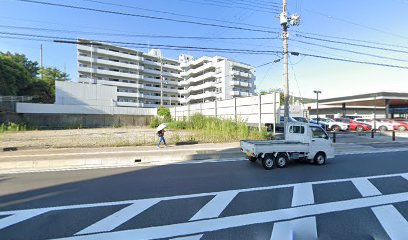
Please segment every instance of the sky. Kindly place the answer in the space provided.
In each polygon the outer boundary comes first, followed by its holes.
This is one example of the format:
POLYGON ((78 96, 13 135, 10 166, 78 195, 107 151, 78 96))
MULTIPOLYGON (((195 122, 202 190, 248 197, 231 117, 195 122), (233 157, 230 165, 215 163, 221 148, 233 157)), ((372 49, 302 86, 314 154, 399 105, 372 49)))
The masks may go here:
MULTIPOLYGON (((47 67, 56 67, 67 72, 73 81, 77 80, 76 44, 54 43, 53 39, 70 38, 81 38, 104 41, 112 41, 147 45, 130 47, 146 52, 154 44, 242 50, 249 50, 252 54, 162 49, 165 57, 177 59, 180 54, 189 54, 195 57, 219 55, 255 66, 255 70, 257 91, 275 88, 284 88, 281 29, 279 18, 281 1, 273 0, 248 1, 242 0, 68 0, 38 0, 37 2, 55 3, 128 14, 123 15, 39 4, 15 0, 0 0, 0 51, 24 54, 31 60, 40 62, 40 45, 43 45, 43 64, 47 67), (163 18, 194 22, 199 24, 186 23, 164 20, 163 18), (257 51, 278 51, 280 54, 270 53, 254 54, 257 51), (193 39, 179 38, 188 36, 210 38, 208 39, 193 39), (175 38, 156 38, 157 35, 177 36, 175 38), (265 65, 278 59, 282 59, 279 62, 265 65), (42 38, 26 35, 49 36, 42 38), (244 39, 219 39, 221 38, 246 38, 244 39), (140 38, 133 35, 148 35, 140 38), (222 25, 230 28, 213 26, 222 25), (155 19, 140 16, 156 17, 155 19)), ((290 91, 292 95, 315 98, 313 90, 321 90, 320 99, 380 91, 408 92, 408 20, 405 16, 408 9, 408 0, 358 0, 326 1, 320 0, 288 0, 288 14, 298 14, 301 19, 300 25, 289 27, 289 51, 302 53, 298 56, 290 55, 289 64, 290 91), (344 62, 326 58, 334 58, 355 61, 360 63, 344 62), (361 62, 390 65, 391 66, 368 65, 361 62)))

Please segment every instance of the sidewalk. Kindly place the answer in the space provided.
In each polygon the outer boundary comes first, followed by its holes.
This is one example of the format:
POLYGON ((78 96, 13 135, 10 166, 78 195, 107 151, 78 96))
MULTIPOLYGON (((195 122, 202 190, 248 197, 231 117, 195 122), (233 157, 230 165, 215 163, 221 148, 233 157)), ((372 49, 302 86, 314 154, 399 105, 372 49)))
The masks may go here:
MULTIPOLYGON (((23 172, 74 169, 108 168, 111 167, 128 167, 142 165, 171 163, 195 160, 242 158, 245 156, 240 152, 239 142, 233 143, 211 144, 201 144, 163 147, 159 149, 154 146, 124 147, 108 148, 83 148, 26 150, 0 153, 0 174, 23 172)), ((365 142, 360 144, 343 142, 343 143, 334 143, 336 155, 398 151, 408 150, 408 144, 404 144, 393 142, 382 142, 382 144, 365 142)))

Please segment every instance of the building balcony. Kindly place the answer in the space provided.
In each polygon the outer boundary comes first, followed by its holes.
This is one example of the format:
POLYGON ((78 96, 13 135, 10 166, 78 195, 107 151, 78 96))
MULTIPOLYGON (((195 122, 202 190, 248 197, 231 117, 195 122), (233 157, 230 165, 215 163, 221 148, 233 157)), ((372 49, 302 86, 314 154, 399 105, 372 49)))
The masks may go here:
POLYGON ((235 96, 245 97, 252 96, 252 94, 247 92, 237 91, 232 91, 231 90, 230 95, 235 96))
POLYGON ((136 88, 140 89, 145 87, 144 86, 143 84, 132 83, 128 83, 116 81, 102 80, 97 80, 97 83, 103 85, 116 86, 125 87, 136 88))
POLYGON ((117 96, 126 97, 142 98, 144 98, 144 94, 139 93, 125 92, 117 92, 117 96))
MULTIPOLYGON (((102 69, 95 69, 94 67, 93 72, 93 74, 104 75, 114 77, 121 77, 133 79, 139 79, 143 80, 143 76, 138 74, 128 73, 113 71, 102 69)), ((78 67, 78 72, 91 73, 91 70, 93 70, 89 67, 78 67)))
POLYGON ((78 44, 77 47, 79 51, 83 51, 91 53, 91 49, 93 54, 93 55, 100 54, 111 56, 114 56, 127 59, 130 59, 134 61, 144 61, 144 58, 140 56, 134 56, 134 55, 117 52, 104 49, 101 49, 96 46, 93 46, 93 50, 92 51, 92 47, 88 45, 82 45, 78 44))
POLYGON ((129 102, 118 102, 120 101, 116 102, 116 105, 122 107, 145 107, 143 103, 129 102))
MULTIPOLYGON (((159 87, 144 86, 143 89, 144 90, 148 90, 158 92, 162 91, 161 90, 161 88, 159 87)), ((163 88, 163 92, 166 93, 178 93, 178 90, 176 89, 167 88, 163 88)))
POLYGON ((143 70, 144 68, 143 66, 120 62, 110 61, 111 60, 93 58, 93 61, 92 60, 92 58, 83 56, 78 56, 78 61, 82 63, 84 63, 90 65, 92 61, 94 66, 97 65, 103 65, 120 67, 135 70, 143 70))
POLYGON ((204 65, 194 69, 190 69, 186 72, 181 72, 180 75, 181 77, 185 77, 194 74, 198 74, 207 70, 210 68, 215 68, 216 63, 210 62, 205 64, 204 65))
POLYGON ((246 78, 252 78, 253 76, 253 74, 252 73, 248 73, 237 71, 231 71, 230 74, 232 75, 241 77, 246 78))
POLYGON ((249 88, 253 86, 253 84, 248 82, 236 81, 231 81, 230 84, 232 86, 238 86, 245 87, 249 87, 249 88))

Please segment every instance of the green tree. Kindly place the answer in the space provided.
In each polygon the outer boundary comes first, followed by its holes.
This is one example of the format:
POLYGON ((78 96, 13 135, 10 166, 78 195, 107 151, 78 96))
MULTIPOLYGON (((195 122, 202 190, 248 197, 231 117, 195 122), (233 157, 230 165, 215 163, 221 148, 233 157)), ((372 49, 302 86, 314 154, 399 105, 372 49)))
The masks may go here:
POLYGON ((40 95, 35 95, 41 98, 42 98, 43 102, 51 103, 55 102, 55 81, 65 81, 70 79, 68 74, 57 69, 58 68, 51 67, 47 67, 45 68, 41 68, 39 71, 39 75, 42 77, 38 80, 43 83, 34 85, 32 90, 35 92, 32 92, 40 95), (38 92, 38 90, 48 85, 48 91, 45 93, 38 92), (48 99, 46 98, 49 97, 48 99))
POLYGON ((15 59, 11 56, 6 54, 0 53, 0 95, 21 95, 21 90, 27 88, 31 83, 33 79, 31 78, 30 74, 24 66, 20 63, 15 61, 15 59))
POLYGON ((38 62, 29 60, 26 56, 25 54, 21 54, 15 53, 7 52, 3 55, 9 56, 17 63, 21 64, 28 72, 30 74, 31 78, 31 80, 34 80, 36 77, 40 68, 38 65, 38 62))

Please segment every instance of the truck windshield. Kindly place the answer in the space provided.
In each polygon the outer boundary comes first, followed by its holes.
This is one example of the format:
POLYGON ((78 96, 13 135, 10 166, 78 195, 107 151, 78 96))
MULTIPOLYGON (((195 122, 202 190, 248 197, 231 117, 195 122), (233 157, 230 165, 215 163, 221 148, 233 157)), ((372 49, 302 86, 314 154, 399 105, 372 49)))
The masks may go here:
POLYGON ((329 138, 325 131, 319 127, 316 127, 312 126, 311 128, 313 136, 313 138, 322 138, 327 139, 329 138))

